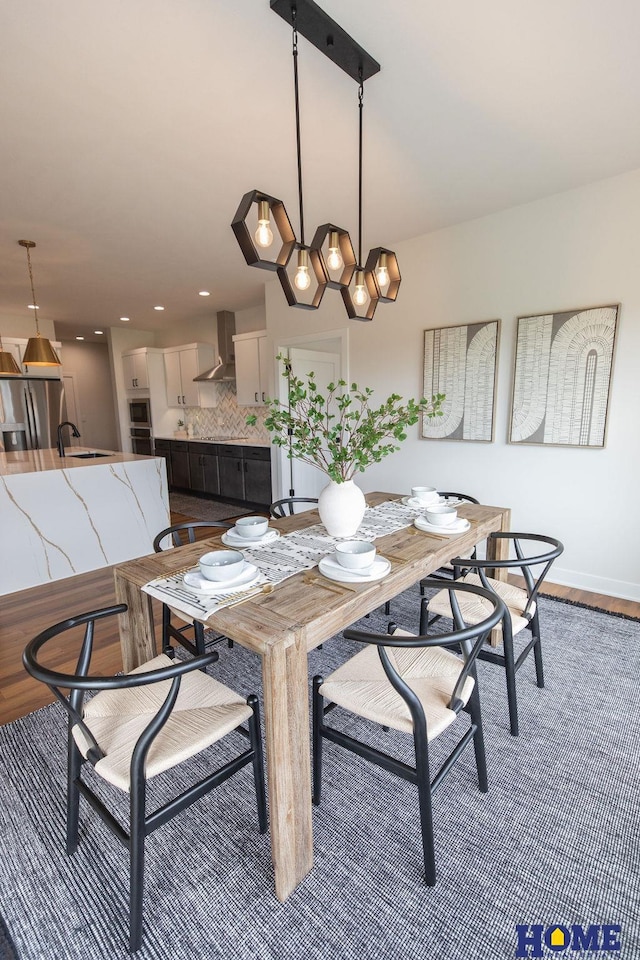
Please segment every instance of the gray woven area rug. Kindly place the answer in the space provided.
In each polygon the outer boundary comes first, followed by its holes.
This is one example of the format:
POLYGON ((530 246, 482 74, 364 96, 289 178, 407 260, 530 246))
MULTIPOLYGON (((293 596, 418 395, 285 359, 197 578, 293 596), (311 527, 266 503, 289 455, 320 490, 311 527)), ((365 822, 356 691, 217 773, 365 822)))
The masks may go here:
MULTIPOLYGON (((248 769, 152 835, 148 845, 143 960, 277 960, 362 960, 368 958, 415 960, 495 960, 516 956, 516 924, 621 924, 621 953, 543 952, 547 956, 639 958, 638 756, 640 623, 549 600, 541 600, 547 688, 539 691, 533 681, 533 663, 527 663, 517 676, 522 736, 510 737, 502 670, 479 664, 491 788, 484 796, 476 788, 472 750, 466 753, 434 797, 438 882, 433 889, 421 883, 421 856, 415 788, 327 744, 323 805, 314 811, 315 868, 284 905, 275 900, 267 837, 258 835, 248 769)), ((103 960, 126 957, 127 862, 125 854, 86 805, 81 806, 81 846, 71 861, 64 853, 64 723, 61 709, 55 704, 1 729, 0 908, 20 960, 103 960)), ((230 650, 221 645, 217 675, 241 692, 260 691, 259 661, 237 646, 230 650)), ((336 637, 311 655, 310 673, 326 673, 353 653, 354 645, 336 637)), ((413 630, 417 625, 416 589, 393 601, 393 618, 413 630)), ((409 757, 403 740, 378 728, 371 731, 371 740, 409 757)), ((384 623, 379 611, 363 622, 375 629, 384 623)), ((171 786, 173 774, 155 786, 160 795, 171 786)), ((342 716, 348 728, 363 731, 361 722, 342 716)), ((202 758, 190 763, 203 770, 202 758)))
POLYGON ((233 518, 253 511, 248 511, 240 506, 220 501, 216 501, 189 495, 171 492, 169 498, 171 512, 183 514, 192 519, 205 521, 209 520, 214 521, 233 518))

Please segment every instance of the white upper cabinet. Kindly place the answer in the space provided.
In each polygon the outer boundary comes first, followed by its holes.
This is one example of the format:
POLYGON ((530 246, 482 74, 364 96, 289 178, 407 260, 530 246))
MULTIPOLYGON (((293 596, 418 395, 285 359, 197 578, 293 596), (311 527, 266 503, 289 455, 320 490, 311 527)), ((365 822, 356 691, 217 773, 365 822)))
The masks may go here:
POLYGON ((141 348, 134 352, 123 354, 122 359, 125 388, 128 392, 141 389, 149 390, 149 380, 146 348, 141 348))
POLYGON ((269 361, 267 350, 267 331, 259 331, 254 333, 242 334, 233 337, 235 354, 237 402, 241 406, 263 406, 266 400, 268 379, 269 361))
POLYGON ((178 347, 165 348, 164 355, 167 401, 169 407, 207 407, 215 405, 213 401, 214 395, 211 390, 211 385, 206 383, 193 383, 196 376, 214 365, 214 347, 210 344, 191 344, 178 347))

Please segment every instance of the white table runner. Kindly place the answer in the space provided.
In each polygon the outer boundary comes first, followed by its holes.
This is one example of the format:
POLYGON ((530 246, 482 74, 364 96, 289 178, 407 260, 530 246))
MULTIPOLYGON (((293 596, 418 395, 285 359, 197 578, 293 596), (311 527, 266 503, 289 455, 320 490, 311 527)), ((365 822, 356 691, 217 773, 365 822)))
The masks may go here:
MULTIPOLYGON (((322 558, 334 552, 336 544, 342 539, 329 536, 323 524, 319 524, 286 534, 267 544, 246 548, 242 552, 246 559, 258 568, 260 578, 250 587, 240 588, 236 591, 211 594, 196 593, 185 586, 183 581, 184 571, 154 580, 142 587, 143 591, 193 619, 205 620, 216 611, 246 598, 259 594, 263 585, 267 583, 277 584, 290 577, 316 566, 322 558)), ((388 501, 375 507, 368 507, 354 539, 372 541, 411 525, 422 509, 407 506, 400 501, 388 501)))

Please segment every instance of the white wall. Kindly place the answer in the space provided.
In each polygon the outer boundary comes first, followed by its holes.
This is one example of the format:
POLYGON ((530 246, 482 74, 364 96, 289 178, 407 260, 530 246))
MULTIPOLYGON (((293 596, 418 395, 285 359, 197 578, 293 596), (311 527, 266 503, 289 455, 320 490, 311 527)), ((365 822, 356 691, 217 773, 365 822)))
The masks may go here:
POLYGON ((349 327, 350 378, 374 389, 380 402, 391 392, 418 397, 422 391, 423 329, 497 318, 503 320, 499 355, 495 443, 420 440, 415 426, 400 451, 358 477, 361 488, 403 492, 418 482, 471 493, 485 503, 512 507, 512 528, 556 535, 565 543, 565 552, 552 571, 552 580, 577 587, 640 600, 640 502, 637 479, 640 468, 640 377, 637 360, 640 355, 640 234, 640 170, 427 235, 396 245, 403 283, 396 304, 380 304, 371 324, 347 320, 339 293, 328 290, 317 313, 288 308, 278 281, 266 283, 267 330, 275 347, 290 337, 349 327), (621 308, 610 405, 607 447, 602 450, 508 445, 507 438, 517 316, 620 302, 621 308))
POLYGON ((81 343, 74 340, 64 340, 62 353, 64 374, 73 374, 77 400, 81 416, 81 421, 78 426, 82 435, 81 444, 108 450, 117 449, 118 445, 115 410, 108 347, 107 343, 96 343, 88 341, 81 343))

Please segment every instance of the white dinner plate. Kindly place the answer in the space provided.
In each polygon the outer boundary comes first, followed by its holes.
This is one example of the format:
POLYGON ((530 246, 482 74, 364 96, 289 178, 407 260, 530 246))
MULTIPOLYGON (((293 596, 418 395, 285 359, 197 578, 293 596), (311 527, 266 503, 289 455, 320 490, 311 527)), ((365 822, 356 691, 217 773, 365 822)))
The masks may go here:
POLYGON ((235 590, 241 587, 252 585, 259 577, 258 568, 253 564, 247 562, 243 568, 242 572, 231 580, 221 581, 211 581, 202 576, 199 569, 193 569, 186 572, 183 577, 183 583, 190 590, 201 593, 216 594, 235 590))
POLYGON ((459 517, 452 523, 448 525, 439 525, 431 524, 422 516, 417 516, 414 521, 414 525, 419 529, 425 532, 435 534, 448 536, 459 535, 468 531, 471 525, 468 519, 459 517))
POLYGON ((333 553, 321 559, 318 565, 320 573, 329 579, 341 582, 357 582, 361 583, 374 582, 386 576, 391 571, 391 564, 386 558, 377 556, 373 564, 366 572, 347 569, 340 564, 333 553))
POLYGON ((261 546, 269 543, 280 537, 280 531, 274 528, 270 528, 263 536, 256 538, 250 538, 241 536, 235 533, 232 527, 222 535, 221 539, 224 544, 239 549, 248 549, 259 545, 261 546))
POLYGON ((404 496, 401 502, 405 505, 415 509, 423 509, 438 504, 446 502, 444 498, 437 496, 428 502, 415 498, 404 496))

